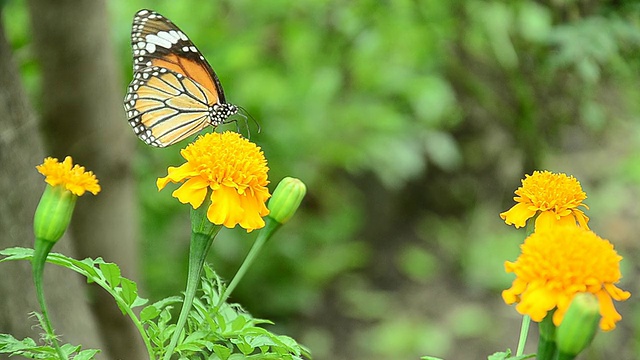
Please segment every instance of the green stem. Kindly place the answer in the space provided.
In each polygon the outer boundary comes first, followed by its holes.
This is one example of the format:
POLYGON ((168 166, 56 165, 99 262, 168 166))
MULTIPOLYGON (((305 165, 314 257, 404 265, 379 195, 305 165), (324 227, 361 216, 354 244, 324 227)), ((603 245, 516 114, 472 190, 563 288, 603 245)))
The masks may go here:
POLYGON ((516 357, 517 356, 523 355, 526 342, 530 325, 531 319, 528 315, 524 315, 523 318, 521 327, 520 336, 516 353, 516 357))
POLYGON ((557 356, 558 356, 556 340, 555 338, 556 328, 552 320, 554 311, 550 311, 546 316, 539 324, 539 337, 537 355, 537 360, 557 360, 557 356))
MULTIPOLYGON (((192 231, 189 255, 188 275, 184 301, 182 307, 173 335, 164 355, 164 360, 170 360, 187 320, 200 280, 204 263, 208 252, 216 235, 222 226, 211 226, 201 223, 200 232, 192 231)), ((197 217, 192 210, 192 228, 196 229, 199 226, 194 226, 194 222, 199 222, 201 219, 197 217)))
POLYGON ((545 338, 541 336, 539 339, 537 355, 536 359, 541 360, 556 360, 558 355, 555 341, 550 340, 545 338))
POLYGON ((557 355, 556 359, 553 360, 574 360, 576 357, 576 355, 559 352, 557 355))
POLYGON ((274 220, 270 217, 266 217, 266 223, 264 229, 263 227, 257 237, 257 238, 242 264, 227 287, 224 293, 220 298, 217 305, 218 309, 226 301, 246 273, 248 269, 259 253, 266 242, 281 225, 281 224, 274 220))
POLYGON ((55 243, 50 241, 40 239, 36 239, 34 254, 32 261, 32 266, 33 278, 36 291, 37 299, 39 303, 44 321, 44 325, 48 340, 52 343, 60 359, 67 360, 67 356, 63 352, 60 347, 55 334, 49 317, 43 289, 43 279, 44 267, 46 262, 47 256, 55 243))
MULTIPOLYGON (((120 309, 123 309, 135 325, 139 332, 147 349, 149 358, 151 360, 155 360, 153 348, 142 324, 127 302, 123 299, 121 294, 117 293, 107 282, 98 277, 92 276, 85 271, 87 269, 74 266, 64 266, 66 267, 86 277, 102 288, 111 295, 118 304, 120 309)), ((59 263, 53 262, 54 264, 63 266, 59 263)), ((50 257, 48 261, 52 262, 50 257)), ((53 254, 54 256, 60 254, 53 254)), ((34 253, 34 259, 35 257, 35 251, 34 253)))

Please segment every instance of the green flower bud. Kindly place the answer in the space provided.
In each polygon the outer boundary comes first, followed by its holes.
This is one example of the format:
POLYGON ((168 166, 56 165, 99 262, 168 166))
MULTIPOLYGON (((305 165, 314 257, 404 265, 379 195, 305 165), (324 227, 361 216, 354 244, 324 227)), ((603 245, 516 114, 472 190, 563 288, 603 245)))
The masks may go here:
POLYGON ((294 215, 306 193, 306 186, 302 181, 296 178, 289 177, 285 177, 277 186, 268 204, 270 212, 269 216, 279 223, 284 224, 294 215))
POLYGON ((57 185, 55 186, 47 185, 36 210, 34 218, 34 232, 36 239, 39 239, 55 243, 60 239, 66 230, 70 222, 76 202, 77 196, 73 194, 63 186, 57 185))
POLYGON ((599 309, 599 303, 597 297, 591 293, 580 293, 576 294, 556 331, 556 340, 558 349, 561 354, 575 356, 585 349, 591 344, 596 332, 600 318, 599 309))

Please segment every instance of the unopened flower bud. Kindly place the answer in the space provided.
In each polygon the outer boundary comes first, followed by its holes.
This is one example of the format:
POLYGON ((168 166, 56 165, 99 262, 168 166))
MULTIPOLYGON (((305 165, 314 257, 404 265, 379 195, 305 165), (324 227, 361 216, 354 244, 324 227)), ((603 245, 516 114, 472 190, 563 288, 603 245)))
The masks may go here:
POLYGON ((284 177, 277 186, 268 204, 270 212, 269 216, 279 223, 284 224, 294 215, 306 193, 306 186, 302 181, 296 178, 288 177, 284 177))
POLYGON ((34 232, 36 239, 39 239, 55 243, 60 239, 66 230, 70 222, 76 202, 77 196, 73 194, 60 185, 55 186, 47 185, 38 205, 34 217, 34 232))
POLYGON ((563 318, 562 323, 558 326, 556 334, 556 340, 559 352, 568 355, 577 355, 591 344, 597 330, 600 318, 599 309, 599 303, 597 297, 591 293, 577 293, 574 297, 563 318))

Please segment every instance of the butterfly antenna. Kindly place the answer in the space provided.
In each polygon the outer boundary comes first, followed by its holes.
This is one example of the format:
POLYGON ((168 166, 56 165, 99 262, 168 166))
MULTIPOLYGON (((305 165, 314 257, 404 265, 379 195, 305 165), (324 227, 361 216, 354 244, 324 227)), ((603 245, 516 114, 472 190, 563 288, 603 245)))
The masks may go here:
POLYGON ((261 133, 261 126, 259 122, 245 109, 241 107, 237 107, 240 109, 239 113, 243 118, 245 122, 245 125, 247 128, 248 133, 250 133, 248 122, 248 119, 251 119, 256 125, 257 129, 257 133, 261 133))

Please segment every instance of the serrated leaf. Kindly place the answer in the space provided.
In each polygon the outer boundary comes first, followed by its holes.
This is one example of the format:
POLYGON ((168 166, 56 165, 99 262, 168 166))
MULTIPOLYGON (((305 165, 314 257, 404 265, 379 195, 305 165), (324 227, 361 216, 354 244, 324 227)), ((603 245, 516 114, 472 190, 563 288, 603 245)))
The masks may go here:
POLYGON ((82 271, 78 271, 87 277, 88 282, 96 281, 92 278, 99 278, 92 259, 87 258, 80 261, 74 259, 70 259, 72 264, 82 271))
POLYGON ((232 350, 225 346, 221 345, 215 344, 212 349, 215 354, 222 360, 227 360, 231 354, 232 350))
POLYGON ((13 247, 1 250, 0 251, 0 255, 6 256, 6 258, 0 260, 0 262, 18 260, 23 260, 30 259, 33 255, 33 249, 18 247, 13 247))
POLYGON ((522 360, 535 358, 536 354, 525 354, 517 356, 511 357, 512 353, 510 349, 508 349, 504 352, 497 352, 489 356, 488 355, 488 360, 502 360, 506 359, 511 360, 522 360))
POLYGON ((131 280, 125 278, 121 278, 121 295, 124 301, 130 306, 133 304, 137 297, 137 284, 131 280))
POLYGON ((489 356, 488 356, 487 360, 503 360, 511 357, 511 351, 510 349, 506 349, 508 350, 504 352, 497 352, 489 356))
POLYGON ((99 353, 101 351, 92 349, 88 349, 82 351, 75 356, 74 355, 73 360, 89 360, 94 359, 95 355, 99 353))
POLYGON ((121 273, 120 269, 116 264, 112 263, 103 263, 98 265, 105 280, 109 284, 112 289, 119 285, 121 281, 121 273))
POLYGON ((243 316, 237 316, 233 321, 231 325, 232 331, 239 331, 243 329, 247 324, 248 323, 247 319, 243 316))
POLYGON ((242 336, 235 339, 231 339, 231 341, 244 355, 248 355, 252 353, 254 351, 254 347, 249 344, 244 337, 243 338, 242 336))
POLYGON ((155 318, 160 314, 160 309, 159 309, 154 305, 149 305, 141 310, 140 315, 140 321, 142 322, 146 322, 155 318))

